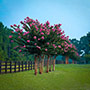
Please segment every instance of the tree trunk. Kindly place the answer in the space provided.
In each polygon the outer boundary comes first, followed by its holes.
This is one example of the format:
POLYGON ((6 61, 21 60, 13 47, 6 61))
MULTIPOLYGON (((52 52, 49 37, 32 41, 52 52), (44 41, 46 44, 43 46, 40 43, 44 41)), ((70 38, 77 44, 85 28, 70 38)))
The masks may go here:
POLYGON ((86 60, 86 64, 88 64, 88 60, 86 60))
POLYGON ((41 65, 42 60, 41 59, 41 54, 39 57, 39 74, 42 74, 42 71, 41 68, 42 70, 41 65))
POLYGON ((51 72, 52 71, 51 69, 51 65, 52 61, 51 63, 52 59, 51 61, 52 58, 50 56, 50 64, 49 71, 51 72))
POLYGON ((41 67, 41 60, 39 63, 39 74, 42 74, 41 67))
POLYGON ((41 67, 41 71, 43 74, 43 70, 44 62, 44 57, 45 55, 42 56, 41 67))
POLYGON ((69 64, 68 61, 69 57, 67 56, 65 56, 65 63, 68 64, 69 64))
POLYGON ((53 71, 55 71, 55 65, 56 55, 53 61, 53 71))
POLYGON ((77 64, 77 61, 75 61, 75 64, 77 64))
POLYGON ((74 60, 72 60, 72 64, 74 64, 74 60))
POLYGON ((48 55, 47 65, 47 69, 46 71, 48 74, 49 70, 49 62, 50 56, 48 55))
POLYGON ((37 75, 37 57, 35 55, 34 59, 35 57, 35 75, 37 75))

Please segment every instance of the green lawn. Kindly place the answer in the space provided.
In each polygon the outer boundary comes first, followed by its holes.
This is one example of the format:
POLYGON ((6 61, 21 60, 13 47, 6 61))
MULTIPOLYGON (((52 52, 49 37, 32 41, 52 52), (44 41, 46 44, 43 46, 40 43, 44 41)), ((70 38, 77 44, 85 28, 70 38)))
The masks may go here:
POLYGON ((65 64, 58 64, 60 65, 56 65, 56 69, 53 73, 53 71, 48 73, 43 73, 42 75, 38 74, 37 76, 34 75, 34 71, 33 70, 31 71, 27 71, 14 73, 2 74, 0 76, 0 90, 90 90, 90 65, 74 65, 70 64, 66 65, 67 64, 63 65, 65 64))

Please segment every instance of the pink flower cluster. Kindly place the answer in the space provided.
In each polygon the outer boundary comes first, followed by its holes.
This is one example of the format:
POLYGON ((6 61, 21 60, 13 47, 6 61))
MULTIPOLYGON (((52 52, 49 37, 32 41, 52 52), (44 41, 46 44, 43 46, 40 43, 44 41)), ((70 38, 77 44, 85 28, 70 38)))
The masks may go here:
POLYGON ((41 49, 41 47, 39 46, 35 46, 39 49, 41 49))
POLYGON ((9 38, 12 38, 12 35, 10 35, 9 38))
MULTIPOLYGON (((31 44, 33 45, 31 46, 36 45, 33 47, 37 47, 41 51, 41 48, 43 48, 42 50, 45 50, 43 51, 48 52, 49 50, 48 51, 47 47, 50 48, 52 47, 54 49, 51 51, 56 50, 53 52, 57 53, 57 49, 61 51, 64 55, 64 53, 72 52, 70 53, 75 53, 76 47, 70 43, 69 38, 69 36, 66 37, 64 33, 64 31, 62 31, 61 26, 63 24, 54 24, 53 26, 51 25, 50 27, 50 22, 48 21, 44 24, 40 23, 37 19, 35 20, 32 19, 28 17, 26 17, 25 20, 20 22, 23 26, 22 28, 24 29, 20 29, 20 25, 16 25, 16 24, 10 26, 15 30, 15 31, 16 32, 12 31, 13 35, 15 32, 18 36, 19 40, 21 39, 25 39, 23 40, 26 41, 28 45, 31 44), (40 45, 41 44, 43 45, 40 45)), ((23 51, 21 50, 26 48, 26 44, 20 47, 21 49, 19 51, 19 52, 23 51)), ((13 38, 11 34, 9 37, 9 38, 13 38)))

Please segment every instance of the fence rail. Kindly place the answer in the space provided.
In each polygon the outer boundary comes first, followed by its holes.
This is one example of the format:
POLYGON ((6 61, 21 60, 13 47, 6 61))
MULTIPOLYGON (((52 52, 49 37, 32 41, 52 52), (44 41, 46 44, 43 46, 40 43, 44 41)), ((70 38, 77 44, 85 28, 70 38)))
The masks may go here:
POLYGON ((0 74, 3 73, 9 73, 18 72, 30 70, 34 69, 34 62, 30 61, 0 61, 0 74))
MULTIPOLYGON (((0 74, 7 73, 21 72, 22 71, 33 70, 34 68, 34 61, 0 61, 0 74)), ((56 59, 56 64, 64 64, 65 62, 57 60, 56 59)), ((53 65, 53 60, 50 60, 49 63, 49 65, 53 65)), ((47 60, 44 60, 44 66, 48 65, 47 64, 47 60)), ((40 62, 39 60, 38 62, 38 69, 40 66, 39 67, 40 64, 39 65, 40 62)))

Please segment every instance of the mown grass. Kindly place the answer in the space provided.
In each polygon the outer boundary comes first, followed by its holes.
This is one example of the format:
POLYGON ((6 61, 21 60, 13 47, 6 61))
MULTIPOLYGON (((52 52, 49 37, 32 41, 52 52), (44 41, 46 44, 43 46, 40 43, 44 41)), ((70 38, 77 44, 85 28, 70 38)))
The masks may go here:
POLYGON ((41 76, 39 73, 36 77, 34 74, 34 73, 33 69, 32 71, 27 71, 14 73, 2 74, 0 76, 0 90, 90 90, 90 65, 75 65, 69 64, 71 65, 58 64, 60 65, 56 65, 56 70, 51 72, 47 73, 44 72, 41 76))

